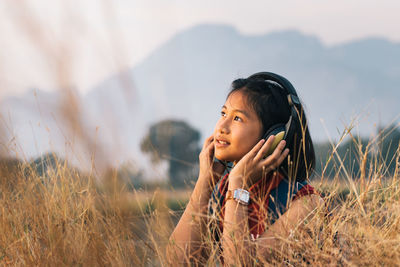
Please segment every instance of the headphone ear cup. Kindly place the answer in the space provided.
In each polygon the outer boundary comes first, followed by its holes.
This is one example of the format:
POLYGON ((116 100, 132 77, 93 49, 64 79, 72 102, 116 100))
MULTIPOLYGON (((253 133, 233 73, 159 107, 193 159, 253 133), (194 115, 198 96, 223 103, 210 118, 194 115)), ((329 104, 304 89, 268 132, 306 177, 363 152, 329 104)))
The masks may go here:
POLYGON ((270 148, 265 156, 266 157, 272 154, 280 142, 281 141, 283 140, 285 135, 285 131, 282 131, 278 133, 275 136, 275 138, 270 148))
POLYGON ((280 141, 284 139, 286 134, 286 130, 285 125, 281 124, 271 127, 270 130, 264 135, 263 139, 267 140, 272 134, 273 136, 274 134, 275 138, 270 148, 267 153, 264 157, 265 158, 272 154, 276 148, 280 141))

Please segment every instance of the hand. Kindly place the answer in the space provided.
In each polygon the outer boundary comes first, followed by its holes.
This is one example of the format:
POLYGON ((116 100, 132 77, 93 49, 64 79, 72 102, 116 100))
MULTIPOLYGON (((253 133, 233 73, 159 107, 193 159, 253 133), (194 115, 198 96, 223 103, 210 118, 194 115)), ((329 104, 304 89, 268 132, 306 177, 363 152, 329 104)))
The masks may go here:
POLYGON ((218 181, 223 173, 225 169, 224 165, 218 162, 214 162, 214 139, 212 135, 206 139, 204 143, 201 151, 199 155, 199 166, 200 170, 199 175, 199 179, 208 179, 211 185, 215 185, 218 181))
POLYGON ((229 187, 241 188, 245 186, 249 187, 253 184, 259 179, 262 178, 271 171, 276 170, 287 156, 289 152, 288 148, 284 149, 286 144, 287 143, 283 140, 280 142, 272 154, 265 158, 264 158, 271 146, 274 140, 275 136, 270 136, 267 141, 263 139, 258 142, 243 158, 239 160, 232 170, 229 176, 229 187))

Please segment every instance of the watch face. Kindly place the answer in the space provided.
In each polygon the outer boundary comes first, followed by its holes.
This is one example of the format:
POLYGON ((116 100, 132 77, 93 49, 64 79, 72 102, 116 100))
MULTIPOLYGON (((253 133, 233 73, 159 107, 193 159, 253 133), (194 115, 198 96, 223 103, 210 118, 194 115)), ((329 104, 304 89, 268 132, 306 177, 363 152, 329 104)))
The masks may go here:
POLYGON ((243 203, 244 204, 248 204, 250 199, 250 193, 247 191, 243 189, 236 189, 234 192, 234 199, 238 200, 238 201, 243 203))

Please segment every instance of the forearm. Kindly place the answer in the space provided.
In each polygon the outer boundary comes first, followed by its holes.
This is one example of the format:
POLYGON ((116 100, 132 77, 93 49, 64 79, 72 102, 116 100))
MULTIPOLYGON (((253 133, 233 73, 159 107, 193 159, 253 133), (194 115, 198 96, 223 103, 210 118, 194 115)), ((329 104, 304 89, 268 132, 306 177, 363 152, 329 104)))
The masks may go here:
POLYGON ((207 180, 199 177, 190 199, 182 216, 170 237, 170 241, 167 248, 167 255, 170 262, 188 262, 195 258, 201 257, 202 251, 202 236, 205 232, 207 221, 207 212, 208 202, 211 194, 211 190, 207 180))
POLYGON ((264 232, 262 236, 261 236, 254 242, 255 248, 255 252, 256 258, 262 262, 267 261, 267 262, 278 253, 282 251, 281 249, 284 244, 283 240, 287 240, 289 233, 283 229, 283 233, 276 230, 273 224, 268 230, 264 232))
MULTIPOLYGON (((240 204, 236 201, 232 199, 227 201, 225 205, 224 227, 223 234, 222 242, 224 261, 228 266, 240 264, 241 265, 248 265, 251 256, 249 243, 250 239, 248 225, 248 206, 240 204)), ((228 190, 234 190, 238 188, 242 188, 242 184, 240 184, 230 181, 228 188, 228 190)))
POLYGON ((261 236, 255 243, 257 246, 257 258, 262 261, 267 260, 275 255, 277 255, 282 252, 282 248, 292 236, 295 233, 307 233, 307 229, 312 229, 319 226, 314 219, 318 207, 323 204, 323 200, 317 195, 307 195, 309 196, 304 196, 292 202, 288 210, 272 225, 261 236))

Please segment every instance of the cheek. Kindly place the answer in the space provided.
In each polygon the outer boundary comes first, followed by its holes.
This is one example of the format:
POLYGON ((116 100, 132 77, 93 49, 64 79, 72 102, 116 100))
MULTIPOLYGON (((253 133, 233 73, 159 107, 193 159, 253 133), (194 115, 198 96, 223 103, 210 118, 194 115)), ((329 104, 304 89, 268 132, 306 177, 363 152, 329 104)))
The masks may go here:
POLYGON ((251 127, 247 129, 242 133, 240 138, 243 145, 243 149, 248 151, 252 149, 258 142, 262 137, 261 134, 261 130, 260 130, 257 128, 251 128, 251 127))
POLYGON ((257 142, 254 142, 256 141, 250 138, 247 138, 243 140, 242 143, 241 149, 242 153, 246 153, 250 151, 254 146, 257 142))

